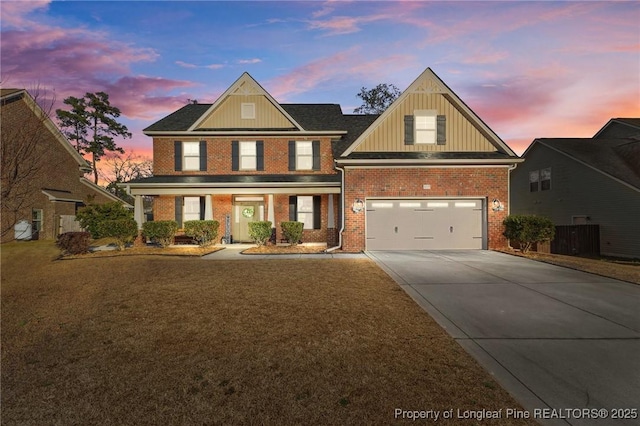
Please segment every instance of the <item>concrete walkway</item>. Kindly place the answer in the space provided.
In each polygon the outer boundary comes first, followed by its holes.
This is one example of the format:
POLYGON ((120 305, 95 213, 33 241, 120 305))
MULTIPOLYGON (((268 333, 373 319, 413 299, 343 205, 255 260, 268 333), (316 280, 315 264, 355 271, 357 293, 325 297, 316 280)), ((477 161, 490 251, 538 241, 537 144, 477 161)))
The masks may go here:
POLYGON ((640 425, 640 292, 640 286, 595 275, 491 251, 449 251, 435 252, 421 251, 417 252, 372 252, 366 253, 380 266, 466 350, 473 356, 542 424, 561 425, 640 425), (623 419, 614 419, 614 415, 622 415, 623 419))
POLYGON ((250 260, 271 259, 275 260, 280 259, 367 259, 368 257, 363 253, 342 253, 338 252, 311 254, 242 254, 242 251, 255 246, 251 244, 234 244, 225 246, 224 250, 219 251, 203 256, 202 259, 213 260, 250 260))

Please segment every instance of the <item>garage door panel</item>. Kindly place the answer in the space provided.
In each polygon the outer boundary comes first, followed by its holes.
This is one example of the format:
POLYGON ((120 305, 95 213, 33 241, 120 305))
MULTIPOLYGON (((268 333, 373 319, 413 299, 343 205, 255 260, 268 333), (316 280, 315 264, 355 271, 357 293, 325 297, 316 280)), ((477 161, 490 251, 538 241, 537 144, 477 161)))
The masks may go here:
POLYGON ((368 200, 366 214, 367 250, 420 250, 443 249, 483 249, 483 212, 481 199, 446 199, 410 200, 368 200))

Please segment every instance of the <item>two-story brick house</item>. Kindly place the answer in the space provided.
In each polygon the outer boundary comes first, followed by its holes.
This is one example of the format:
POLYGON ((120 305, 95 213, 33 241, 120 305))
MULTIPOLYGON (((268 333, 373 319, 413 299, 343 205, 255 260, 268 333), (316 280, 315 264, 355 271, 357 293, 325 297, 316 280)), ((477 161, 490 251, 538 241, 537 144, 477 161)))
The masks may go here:
POLYGON ((88 203, 120 202, 131 207, 112 194, 85 178, 84 174, 91 170, 90 165, 74 148, 28 91, 21 89, 0 89, 0 144, 2 148, 2 185, 1 221, 2 229, 1 242, 8 242, 16 239, 55 239, 60 233, 80 229, 74 217, 78 209, 88 203), (27 234, 14 232, 15 225, 21 222, 31 224, 31 232, 27 234))
MULTIPOLYGON (((508 173, 521 159, 428 68, 382 115, 348 115, 336 104, 280 104, 248 74, 244 74, 212 104, 190 104, 149 126, 143 132, 153 138, 154 177, 129 182, 129 190, 134 197, 154 196, 154 219, 159 220, 174 219, 181 223, 190 219, 215 219, 221 223, 221 236, 231 234, 233 241, 249 241, 247 222, 270 219, 281 239, 280 222, 296 219, 304 223, 303 242, 320 242, 349 251, 372 249, 494 248, 507 245, 501 233, 508 202, 508 173)), ((142 214, 135 215, 141 224, 142 214)))

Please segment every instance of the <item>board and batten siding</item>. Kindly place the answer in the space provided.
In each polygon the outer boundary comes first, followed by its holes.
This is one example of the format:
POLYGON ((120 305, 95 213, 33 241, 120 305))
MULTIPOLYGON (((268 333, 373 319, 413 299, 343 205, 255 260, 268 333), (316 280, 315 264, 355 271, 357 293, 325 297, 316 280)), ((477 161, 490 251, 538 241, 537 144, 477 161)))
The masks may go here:
POLYGON ((202 123, 198 128, 213 129, 227 129, 231 128, 238 129, 293 129, 294 125, 263 95, 231 95, 225 99, 223 103, 216 108, 202 123), (241 107, 243 103, 255 103, 255 119, 241 119, 241 107))
POLYGON ((495 152, 496 148, 443 94, 410 93, 404 100, 377 128, 372 131, 355 150, 355 152, 376 152, 419 151, 442 152, 495 152), (404 145, 404 115, 413 115, 415 110, 436 110, 438 115, 446 115, 446 141, 445 145, 429 144, 404 145))
POLYGON ((589 216, 588 224, 596 224, 600 226, 601 255, 640 258, 640 222, 637 215, 640 210, 640 192, 625 185, 560 153, 539 144, 530 150, 524 163, 520 164, 511 174, 511 214, 534 214, 549 217, 557 225, 571 225, 573 216, 589 216), (542 169, 551 167, 551 189, 547 191, 529 192, 529 172, 542 169))

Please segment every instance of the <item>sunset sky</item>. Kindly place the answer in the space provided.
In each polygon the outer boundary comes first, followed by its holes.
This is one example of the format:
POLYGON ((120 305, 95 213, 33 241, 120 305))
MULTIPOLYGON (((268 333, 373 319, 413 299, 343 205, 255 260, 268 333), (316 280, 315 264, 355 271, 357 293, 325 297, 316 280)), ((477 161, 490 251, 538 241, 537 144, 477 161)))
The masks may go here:
POLYGON ((1 1, 1 87, 33 88, 37 85, 54 93, 59 104, 67 96, 81 96, 86 92, 105 91, 123 114, 121 120, 133 134, 133 139, 118 141, 126 149, 150 156, 152 142, 141 130, 187 103, 188 98, 210 104, 246 70, 281 103, 339 103, 346 114, 361 104, 356 96, 362 86, 370 88, 380 83, 393 83, 403 91, 425 68, 430 67, 506 142, 520 155, 535 137, 591 137, 612 117, 640 117, 640 2, 497 2, 293 1, 191 1, 108 1, 1 1))

